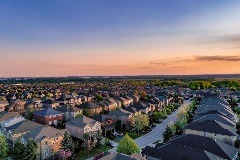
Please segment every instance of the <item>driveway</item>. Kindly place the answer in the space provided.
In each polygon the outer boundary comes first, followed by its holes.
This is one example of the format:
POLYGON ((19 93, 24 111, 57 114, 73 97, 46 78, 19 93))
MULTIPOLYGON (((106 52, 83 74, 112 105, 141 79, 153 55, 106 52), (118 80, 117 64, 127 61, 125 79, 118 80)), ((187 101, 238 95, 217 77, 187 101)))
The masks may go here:
MULTIPOLYGON (((162 134, 165 130, 165 129, 169 124, 170 122, 174 122, 173 123, 177 121, 177 115, 180 109, 185 107, 185 106, 190 104, 192 102, 189 100, 185 100, 183 104, 176 110, 170 115, 160 124, 156 124, 156 128, 150 132, 145 135, 142 136, 134 140, 137 144, 138 144, 139 148, 143 148, 147 146, 149 146, 156 141, 163 138, 162 134)), ((111 153, 112 153, 116 152, 116 148, 118 147, 115 147, 108 151, 111 153)))

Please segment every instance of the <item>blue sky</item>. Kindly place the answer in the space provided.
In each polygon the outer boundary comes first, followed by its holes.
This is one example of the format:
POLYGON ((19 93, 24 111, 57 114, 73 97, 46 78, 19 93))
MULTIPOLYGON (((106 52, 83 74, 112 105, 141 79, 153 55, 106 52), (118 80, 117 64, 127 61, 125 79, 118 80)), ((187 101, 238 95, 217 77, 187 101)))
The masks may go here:
MULTIPOLYGON (((0 3, 0 53, 1 59, 11 60, 17 58, 11 66, 4 61, 0 67, 4 71, 2 76, 45 76, 88 75, 94 75, 99 68, 104 75, 125 74, 167 74, 168 69, 162 70, 152 69, 154 70, 137 70, 138 67, 142 68, 150 66, 140 66, 136 67, 139 63, 144 64, 154 61, 160 61, 166 63, 173 60, 177 57, 195 59, 192 58, 200 55, 209 56, 224 56, 229 55, 233 56, 240 55, 237 48, 240 47, 240 42, 232 39, 239 39, 240 17, 240 1, 214 0, 115 0, 50 0, 33 1, 27 0, 12 0, 6 1, 2 0, 0 3), (50 64, 51 68, 48 74, 44 73, 49 67, 42 69, 42 64, 50 64), (65 67, 79 64, 83 65, 79 68, 65 67), (22 66, 23 70, 19 71, 11 67, 22 66), (111 65, 116 65, 115 71, 110 71, 111 65), (65 69, 63 74, 55 68, 65 69), (124 65, 126 72, 119 72, 124 65), (27 68, 34 66, 34 71, 27 68), (227 41, 222 44, 222 38, 227 41), (88 67, 96 64, 97 67, 88 67), (105 64, 104 68, 98 67, 105 64), (233 35, 238 38, 232 38, 233 35), (223 48, 231 48, 226 50, 223 48)), ((187 72, 183 69, 175 72, 169 67, 169 74, 187 74, 202 73, 205 71, 199 71, 187 72)), ((227 69, 225 73, 231 73, 227 69)), ((216 71, 216 67, 211 72, 216 71)))

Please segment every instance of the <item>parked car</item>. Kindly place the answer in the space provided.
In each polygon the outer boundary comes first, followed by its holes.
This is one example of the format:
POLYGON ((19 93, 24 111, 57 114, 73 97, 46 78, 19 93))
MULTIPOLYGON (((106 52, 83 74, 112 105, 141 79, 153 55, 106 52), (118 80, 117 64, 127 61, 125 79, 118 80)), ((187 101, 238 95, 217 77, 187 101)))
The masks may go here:
POLYGON ((117 132, 118 137, 119 136, 123 136, 123 133, 119 132, 117 132))

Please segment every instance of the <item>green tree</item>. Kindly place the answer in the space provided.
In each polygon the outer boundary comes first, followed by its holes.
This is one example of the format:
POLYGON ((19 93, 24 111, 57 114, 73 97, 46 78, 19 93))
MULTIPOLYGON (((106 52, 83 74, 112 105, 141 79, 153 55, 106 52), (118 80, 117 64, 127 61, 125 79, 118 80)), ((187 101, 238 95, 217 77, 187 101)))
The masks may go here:
POLYGON ((174 135, 170 127, 168 125, 163 133, 163 142, 165 143, 169 141, 170 141, 170 140, 174 135))
POLYGON ((0 159, 5 159, 8 155, 8 145, 5 137, 0 133, 0 149, 1 147, 0 152, 0 159))
POLYGON ((176 134, 176 127, 173 122, 169 122, 171 123, 168 125, 172 132, 173 136, 176 134))
POLYGON ((67 131, 66 130, 62 141, 61 142, 61 146, 63 150, 67 151, 68 150, 72 152, 73 154, 74 150, 74 144, 71 136, 69 132, 67 131))
POLYGON ((32 120, 34 116, 34 111, 33 110, 29 110, 26 114, 26 118, 29 120, 32 120))
POLYGON ((25 148, 24 146, 21 142, 17 141, 19 142, 15 143, 14 147, 10 152, 11 155, 13 160, 22 160, 24 156, 23 155, 25 148))
POLYGON ((176 124, 175 122, 176 131, 176 135, 180 135, 184 133, 185 128, 185 124, 181 122, 177 122, 176 124))
POLYGON ((101 95, 97 94, 95 99, 97 100, 95 101, 102 101, 103 99, 103 97, 101 95))
POLYGON ((90 110, 83 108, 83 115, 84 115, 88 117, 92 117, 93 115, 90 110))
POLYGON ((23 156, 24 158, 22 159, 27 160, 33 160, 37 159, 37 151, 38 147, 37 143, 32 140, 29 140, 26 147, 24 149, 23 156))
POLYGON ((140 94, 141 99, 147 99, 147 93, 145 91, 141 91, 140 94))
POLYGON ((133 117, 132 121, 133 119, 132 126, 134 127, 138 134, 140 133, 138 132, 144 128, 144 127, 149 126, 149 119, 148 115, 144 114, 140 113, 142 112, 137 112, 133 117))
POLYGON ((117 147, 117 152, 122 153, 128 155, 130 155, 134 153, 140 153, 140 150, 138 146, 130 137, 127 133, 126 133, 122 140, 119 143, 117 147))

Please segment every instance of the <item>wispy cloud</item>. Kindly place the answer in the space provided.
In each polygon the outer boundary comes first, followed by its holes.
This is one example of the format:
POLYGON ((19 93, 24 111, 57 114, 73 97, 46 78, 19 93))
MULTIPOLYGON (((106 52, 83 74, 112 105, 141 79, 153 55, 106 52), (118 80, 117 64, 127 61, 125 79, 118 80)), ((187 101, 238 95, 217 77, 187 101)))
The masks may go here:
POLYGON ((232 56, 221 56, 215 55, 217 56, 197 56, 193 59, 195 60, 210 61, 226 61, 235 62, 240 61, 240 55, 232 56))
POLYGON ((205 37, 197 40, 197 43, 212 44, 227 44, 232 45, 236 47, 239 47, 240 45, 240 34, 230 34, 228 35, 221 35, 217 36, 205 37))
POLYGON ((151 62, 153 61, 149 62, 149 64, 156 65, 169 65, 171 64, 159 62, 151 62))

